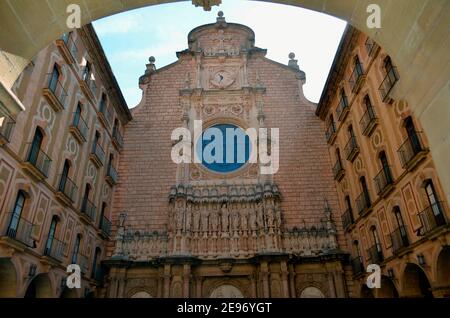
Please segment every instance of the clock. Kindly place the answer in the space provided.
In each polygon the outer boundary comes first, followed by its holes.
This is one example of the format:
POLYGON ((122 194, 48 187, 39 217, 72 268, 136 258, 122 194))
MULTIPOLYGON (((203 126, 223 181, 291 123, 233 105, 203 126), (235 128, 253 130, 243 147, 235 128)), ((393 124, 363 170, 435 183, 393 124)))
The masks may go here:
POLYGON ((233 75, 229 72, 224 70, 220 70, 220 71, 213 73, 210 81, 213 86, 220 88, 225 88, 229 86, 233 83, 235 79, 233 75))

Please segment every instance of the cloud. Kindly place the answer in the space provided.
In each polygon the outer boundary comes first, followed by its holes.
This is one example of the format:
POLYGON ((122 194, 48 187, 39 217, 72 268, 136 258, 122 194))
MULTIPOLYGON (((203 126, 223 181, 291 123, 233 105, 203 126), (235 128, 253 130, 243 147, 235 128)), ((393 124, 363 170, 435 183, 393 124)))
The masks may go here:
POLYGON ((137 32, 142 30, 142 25, 140 21, 139 15, 133 14, 129 14, 125 15, 119 15, 111 17, 108 19, 103 19, 98 21, 94 23, 95 29, 98 35, 101 36, 111 35, 118 34, 128 34, 133 31, 137 32))

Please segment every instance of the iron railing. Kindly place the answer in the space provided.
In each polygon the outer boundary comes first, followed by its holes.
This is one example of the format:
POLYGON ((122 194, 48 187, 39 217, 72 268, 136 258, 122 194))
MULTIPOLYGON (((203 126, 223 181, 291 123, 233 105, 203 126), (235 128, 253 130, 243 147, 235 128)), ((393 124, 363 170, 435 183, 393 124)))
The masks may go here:
POLYGON ((356 204, 358 209, 359 214, 363 214, 365 211, 371 207, 371 201, 369 195, 367 194, 363 191, 357 198, 356 200, 356 204))
POLYGON ((380 264, 384 259, 382 251, 381 246, 380 244, 374 244, 367 250, 370 260, 370 262, 376 264, 380 264))
POLYGON ((352 92, 355 92, 358 86, 359 82, 364 74, 362 63, 361 63, 358 61, 355 65, 349 80, 350 87, 352 92))
POLYGON ((103 164, 103 163, 105 159, 105 153, 102 147, 97 143, 98 144, 94 144, 92 148, 91 153, 92 154, 103 164))
POLYGON ((5 234, 5 236, 20 242, 30 247, 35 247, 35 241, 32 237, 32 233, 35 226, 33 223, 23 218, 16 213, 12 212, 7 215, 9 222, 9 224, 5 234))
POLYGON ((389 98, 390 93, 399 79, 398 73, 397 72, 396 67, 392 66, 387 72, 386 75, 379 88, 379 91, 381 95, 383 102, 386 102, 389 98))
POLYGON ((362 130, 363 135, 368 135, 371 127, 373 127, 373 126, 377 119, 377 117, 374 111, 373 107, 368 107, 361 119, 360 122, 361 132, 362 130))
POLYGON ((104 216, 102 216, 102 218, 100 220, 99 228, 105 235, 109 236, 111 231, 111 226, 112 224, 110 220, 104 216))
POLYGON ((402 144, 399 148, 398 151, 400 158, 401 163, 403 168, 405 168, 420 152, 425 151, 425 149, 422 144, 421 137, 421 133, 419 132, 415 132, 409 136, 408 137, 402 144))
POLYGON ((5 114, 2 114, 0 110, 0 134, 3 138, 4 139, 9 142, 10 140, 13 128, 14 128, 15 122, 11 117, 5 114))
POLYGON ((351 209, 346 209, 344 213, 342 215, 342 220, 344 229, 346 230, 354 223, 352 211, 351 209))
POLYGON ((343 168, 342 164, 340 159, 338 159, 333 167, 333 174, 335 179, 338 179, 339 175, 345 171, 343 168))
POLYGON ((349 105, 348 104, 347 96, 345 95, 341 95, 339 103, 336 109, 336 113, 339 121, 340 121, 343 119, 344 115, 348 110, 349 105))
POLYGON ((409 246, 409 241, 408 239, 406 226, 402 225, 403 226, 400 226, 390 234, 391 239, 392 243, 392 249, 393 253, 398 253, 401 249, 406 247, 409 246))
POLYGON ((117 172, 114 167, 110 164, 107 170, 107 177, 110 177, 112 180, 114 184, 116 184, 118 179, 118 175, 117 172))
POLYGON ((95 220, 96 208, 96 207, 89 199, 85 198, 84 198, 82 202, 81 209, 80 208, 81 213, 85 214, 91 220, 95 220))
POLYGON ((85 121, 82 116, 78 113, 74 112, 73 114, 73 118, 71 126, 77 129, 84 140, 87 140, 88 131, 88 127, 85 121))
POLYGON ((357 152, 359 149, 358 144, 355 136, 351 136, 353 137, 350 137, 344 149, 344 150, 347 160, 350 160, 353 156, 354 158, 355 152, 357 152))
POLYGON ((120 148, 124 147, 123 146, 123 138, 118 128, 116 127, 114 127, 112 137, 113 135, 113 137, 116 141, 120 148))
POLYGON ((36 168, 46 177, 48 177, 48 174, 50 166, 52 161, 48 155, 40 149, 38 149, 36 145, 32 143, 28 143, 28 150, 26 158, 26 162, 30 163, 31 164, 36 168))
POLYGON ((46 246, 44 250, 44 255, 55 259, 59 261, 63 261, 64 255, 65 243, 60 240, 55 238, 51 238, 52 242, 50 246, 46 246))
POLYGON ((77 63, 78 60, 78 48, 73 38, 73 35, 69 33, 65 33, 61 38, 70 52, 73 58, 77 63))
POLYGON ((355 275, 357 275, 365 272, 364 265, 361 257, 359 256, 357 257, 352 259, 351 261, 352 267, 354 274, 355 275))
POLYGON ((53 73, 47 73, 45 83, 48 83, 47 84, 46 88, 52 92, 63 108, 67 107, 66 106, 67 99, 68 95, 61 82, 60 79, 55 77, 53 73))
POLYGON ((445 213, 444 206, 444 202, 439 201, 430 205, 419 213, 419 217, 421 224, 420 235, 425 235, 437 228, 447 223, 444 215, 445 213))
POLYGON ((368 56, 371 57, 375 51, 375 50, 377 46, 376 42, 371 38, 369 37, 368 36, 365 42, 365 46, 368 56))
POLYGON ((59 179, 60 181, 58 187, 58 191, 62 193, 73 202, 75 201, 75 196, 78 190, 78 188, 74 182, 68 177, 60 174, 59 179))
POLYGON ((385 191, 388 187, 394 183, 394 181, 392 175, 390 166, 386 166, 381 169, 378 173, 374 179, 374 181, 376 185, 377 190, 377 194, 379 195, 385 191))

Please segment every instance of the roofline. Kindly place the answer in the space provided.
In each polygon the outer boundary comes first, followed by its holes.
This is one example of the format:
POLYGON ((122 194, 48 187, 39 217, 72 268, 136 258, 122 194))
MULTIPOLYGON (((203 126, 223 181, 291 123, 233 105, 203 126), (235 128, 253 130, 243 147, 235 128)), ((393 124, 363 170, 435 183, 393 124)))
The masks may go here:
POLYGON ((352 51, 356 44, 355 38, 360 34, 360 31, 348 24, 347 25, 343 34, 331 67, 316 110, 315 114, 322 119, 324 119, 329 107, 330 97, 336 92, 336 88, 343 77, 345 69, 345 67, 350 56, 350 52, 352 51))
POLYGON ((124 123, 126 123, 133 119, 125 99, 107 58, 93 25, 90 23, 82 27, 79 31, 81 33, 83 41, 90 55, 95 61, 96 69, 100 70, 100 74, 109 94, 112 96, 113 105, 124 123))

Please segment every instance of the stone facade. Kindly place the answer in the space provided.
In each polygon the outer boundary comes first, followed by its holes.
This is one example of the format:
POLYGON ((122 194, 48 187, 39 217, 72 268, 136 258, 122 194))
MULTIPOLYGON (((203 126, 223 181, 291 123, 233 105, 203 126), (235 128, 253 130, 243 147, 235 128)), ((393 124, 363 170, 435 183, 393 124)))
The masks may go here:
POLYGON ((319 119, 314 114, 316 106, 304 97, 302 90, 306 77, 291 53, 289 64, 283 65, 265 58, 266 50, 254 46, 255 34, 248 27, 227 22, 220 13, 216 23, 197 27, 188 34, 189 48, 177 53, 177 62, 157 70, 152 57, 139 83, 144 95, 142 101, 133 111, 133 120, 126 126, 125 137, 126 141, 119 165, 120 182, 114 199, 113 221, 118 224, 115 243, 110 252, 110 259, 104 262, 110 267, 109 297, 128 297, 144 292, 154 297, 205 297, 230 294, 251 297, 307 297, 312 294, 330 297, 346 297, 347 293, 344 281, 345 242, 339 217, 337 195, 329 168, 330 162, 319 119), (171 132, 178 127, 184 127, 194 133, 194 120, 203 120, 203 128, 229 123, 244 128, 279 128, 280 168, 275 175, 260 174, 261 163, 249 163, 231 173, 217 173, 198 163, 175 164, 171 159, 171 132))
POLYGON ((408 102, 408 96, 394 98, 402 77, 386 52, 372 40, 352 27, 347 27, 316 113, 322 118, 330 155, 333 161, 333 170, 347 243, 352 255, 351 260, 354 276, 349 289, 350 295, 356 297, 410 297, 450 297, 450 283, 449 260, 450 256, 449 207, 429 149, 427 137, 408 102), (365 267, 372 263, 380 264, 383 276, 381 289, 369 290, 365 285, 365 267))
POLYGON ((100 264, 106 253, 106 243, 110 233, 111 200, 117 177, 115 170, 122 145, 121 130, 131 117, 96 35, 90 24, 77 31, 67 34, 55 41, 37 55, 15 83, 12 91, 26 108, 13 120, 0 105, 0 181, 0 297, 81 297, 97 293, 103 279, 100 264), (79 264, 82 275, 81 288, 69 290, 64 283, 67 276, 66 267, 72 263, 79 264))

